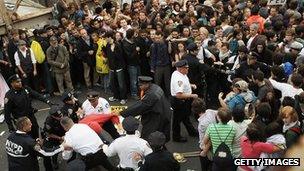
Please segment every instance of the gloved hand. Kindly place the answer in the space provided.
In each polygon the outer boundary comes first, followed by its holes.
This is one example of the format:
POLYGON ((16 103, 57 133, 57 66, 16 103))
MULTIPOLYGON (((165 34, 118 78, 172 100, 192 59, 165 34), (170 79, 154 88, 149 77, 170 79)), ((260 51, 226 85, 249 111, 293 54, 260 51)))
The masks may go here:
POLYGON ((13 126, 9 126, 9 132, 12 133, 16 131, 16 130, 13 126))

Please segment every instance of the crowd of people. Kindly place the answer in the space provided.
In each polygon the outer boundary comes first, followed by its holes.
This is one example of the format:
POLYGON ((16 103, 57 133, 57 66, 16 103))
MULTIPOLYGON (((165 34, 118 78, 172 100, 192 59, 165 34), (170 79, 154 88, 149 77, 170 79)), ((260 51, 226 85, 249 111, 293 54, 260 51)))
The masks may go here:
POLYGON ((31 30, 9 30, 8 39, 2 38, 0 61, 1 70, 0 79, 0 107, 4 109, 6 123, 11 133, 6 144, 10 169, 19 170, 23 167, 33 170, 38 169, 36 154, 44 156, 44 165, 47 170, 58 169, 57 160, 58 153, 62 151, 63 159, 68 160, 67 169, 92 169, 99 165, 109 170, 180 170, 179 165, 164 145, 171 140, 178 143, 187 142, 187 138, 181 134, 181 122, 185 127, 190 137, 199 137, 200 160, 202 170, 287 170, 287 168, 260 166, 234 166, 233 158, 280 158, 296 156, 293 152, 303 133, 304 105, 303 79, 304 75, 304 3, 299 0, 287 0, 285 5, 268 5, 268 0, 182 0, 156 0, 146 1, 138 0, 117 2, 106 0, 103 4, 96 0, 91 5, 79 2, 68 3, 64 0, 58 0, 53 12, 60 25, 49 25, 31 30), (34 141, 39 137, 39 128, 31 102, 32 96, 52 106, 44 126, 43 143, 34 141), (108 101, 130 106, 121 112, 112 111, 108 101), (87 100, 81 103, 73 95, 88 89, 87 100), (54 96, 59 96, 64 104, 62 108, 54 106, 49 99, 54 96), (120 161, 117 169, 107 158, 118 154, 120 161), (140 115, 142 128, 139 139, 138 132, 139 122, 134 117, 140 115), (108 140, 100 133, 104 130, 109 133, 114 141, 108 140), (190 120, 191 116, 198 120, 198 127, 190 120), (112 94, 108 99, 102 98, 100 94, 112 94), (134 105, 127 104, 130 98, 136 100, 134 105), (121 125, 118 118, 118 114, 125 118, 121 125), (125 130, 126 136, 121 137, 120 130, 125 130), (98 86, 103 92, 93 91, 98 86), (23 152, 19 146, 27 146, 23 152), (31 158, 24 158, 29 153, 31 158), (22 164, 17 160, 21 158, 22 164))

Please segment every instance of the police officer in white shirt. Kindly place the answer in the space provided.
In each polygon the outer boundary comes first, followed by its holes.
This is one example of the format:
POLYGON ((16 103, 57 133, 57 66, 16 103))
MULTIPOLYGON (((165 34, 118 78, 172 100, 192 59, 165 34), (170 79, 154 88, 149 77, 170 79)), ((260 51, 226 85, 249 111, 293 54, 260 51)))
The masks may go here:
POLYGON ((80 154, 81 158, 84 162, 86 166, 86 170, 92 169, 97 167, 101 165, 106 169, 112 171, 116 169, 108 160, 102 149, 103 143, 101 139, 99 137, 96 132, 93 131, 90 127, 85 124, 74 124, 72 120, 73 119, 67 118, 69 117, 64 117, 60 122, 65 131, 66 131, 64 139, 64 144, 71 147, 74 150, 66 151, 68 150, 63 151, 62 156, 64 160, 69 160, 72 156, 72 152, 74 151, 80 154))
MULTIPOLYGON (((111 108, 109 102, 105 99, 100 97, 98 92, 94 91, 92 91, 87 94, 87 100, 84 101, 82 105, 82 107, 85 116, 92 114, 110 114, 111 112, 111 108)), ((106 131, 110 134, 113 139, 120 137, 120 136, 116 129, 111 121, 108 121, 104 123, 103 128, 106 131)))
POLYGON ((118 155, 120 160, 119 166, 119 170, 124 171, 131 171, 137 169, 137 161, 133 160, 134 153, 142 155, 140 156, 145 156, 151 153, 152 149, 148 146, 148 142, 143 139, 138 137, 135 133, 139 126, 139 121, 132 116, 129 116, 124 119, 122 123, 123 127, 126 132, 126 136, 122 137, 119 138, 112 142, 109 146, 105 145, 103 146, 103 150, 105 154, 109 157, 116 155, 118 155))
POLYGON ((171 94, 173 98, 172 97, 173 119, 173 141, 178 142, 186 142, 187 140, 186 138, 181 136, 180 133, 180 123, 183 122, 190 136, 198 136, 198 132, 193 126, 190 121, 189 117, 191 113, 191 105, 192 99, 196 98, 199 96, 196 94, 192 94, 192 89, 196 89, 196 85, 191 85, 187 76, 189 66, 186 60, 181 60, 175 64, 177 70, 172 73, 171 80, 171 94))
POLYGON ((84 110, 84 114, 86 115, 95 114, 101 114, 99 113, 106 114, 110 114, 111 112, 111 108, 109 103, 106 99, 99 97, 99 93, 95 91, 90 91, 92 92, 87 93, 87 100, 84 101, 82 105, 82 109, 84 110))

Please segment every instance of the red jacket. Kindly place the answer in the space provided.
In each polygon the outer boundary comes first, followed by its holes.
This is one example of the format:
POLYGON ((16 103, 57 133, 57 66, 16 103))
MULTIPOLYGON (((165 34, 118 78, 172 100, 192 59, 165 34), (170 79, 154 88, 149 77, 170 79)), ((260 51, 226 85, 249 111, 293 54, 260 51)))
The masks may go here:
POLYGON ((250 25, 254 23, 258 23, 259 25, 259 33, 262 33, 264 31, 264 27, 265 19, 262 17, 258 15, 253 15, 249 17, 246 22, 249 27, 250 27, 250 25))
POLYGON ((91 128, 98 134, 101 133, 103 124, 108 121, 111 120, 113 124, 118 124, 120 123, 119 119, 117 115, 109 114, 104 114, 100 113, 102 114, 92 114, 85 117, 81 120, 80 119, 79 123, 86 124, 91 128))

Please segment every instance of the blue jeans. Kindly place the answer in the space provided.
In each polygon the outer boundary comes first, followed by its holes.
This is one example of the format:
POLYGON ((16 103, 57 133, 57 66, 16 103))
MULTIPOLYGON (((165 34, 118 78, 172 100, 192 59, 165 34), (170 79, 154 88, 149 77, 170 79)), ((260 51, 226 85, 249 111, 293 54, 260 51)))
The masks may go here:
POLYGON ((130 88, 131 96, 137 96, 138 90, 137 85, 138 77, 140 74, 140 67, 138 66, 134 66, 128 65, 128 70, 130 82, 130 88))
POLYGON ((119 99, 127 99, 127 88, 126 88, 124 72, 123 70, 117 71, 110 70, 109 75, 110 82, 110 86, 112 90, 114 98, 119 99))

